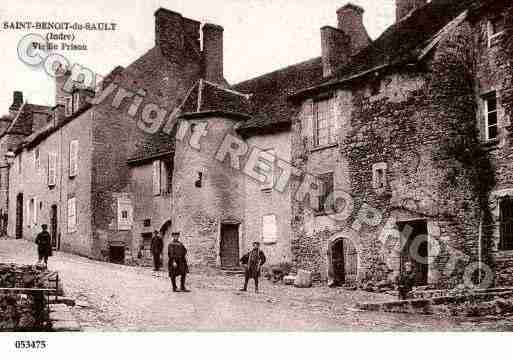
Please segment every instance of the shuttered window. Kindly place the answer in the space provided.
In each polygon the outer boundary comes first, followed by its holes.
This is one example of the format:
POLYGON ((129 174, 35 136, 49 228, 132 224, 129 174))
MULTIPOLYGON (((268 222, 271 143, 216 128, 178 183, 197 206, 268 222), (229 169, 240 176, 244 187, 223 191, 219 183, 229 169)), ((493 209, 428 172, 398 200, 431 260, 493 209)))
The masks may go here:
POLYGON ((118 199, 118 230, 131 230, 133 223, 133 208, 130 199, 118 199))
POLYGON ((513 199, 509 197, 506 197, 500 200, 500 235, 499 250, 513 250, 513 199))
POLYGON ((74 140, 69 143, 69 177, 75 177, 78 173, 78 154, 79 142, 76 140, 74 140))
POLYGON ((262 217, 262 230, 263 242, 266 244, 272 244, 277 242, 277 224, 276 217, 273 213, 273 215, 266 215, 262 217))
POLYGON ((68 223, 68 233, 71 233, 76 231, 77 223, 76 200, 77 199, 73 197, 68 199, 67 211, 68 223))
POLYGON ((313 107, 314 129, 314 146, 324 146, 336 143, 335 118, 335 100, 331 98, 319 100, 314 102, 313 107))
POLYGON ((48 186, 55 186, 56 184, 56 177, 57 161, 57 157, 55 153, 49 153, 48 156, 48 186))
POLYGON ((153 162, 153 194, 156 196, 161 194, 161 160, 157 160, 153 162))

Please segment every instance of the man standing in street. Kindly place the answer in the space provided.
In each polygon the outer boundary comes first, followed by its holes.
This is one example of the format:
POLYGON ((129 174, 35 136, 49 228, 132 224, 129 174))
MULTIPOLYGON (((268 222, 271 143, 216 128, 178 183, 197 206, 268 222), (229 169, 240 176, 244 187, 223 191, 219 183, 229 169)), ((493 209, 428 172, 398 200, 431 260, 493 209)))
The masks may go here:
POLYGON ((38 248, 38 264, 43 262, 45 268, 47 267, 48 257, 52 255, 51 237, 47 229, 47 225, 42 223, 42 230, 37 236, 35 242, 38 248))
POLYGON ((150 249, 153 255, 154 271, 157 272, 160 270, 162 264, 161 255, 162 257, 163 245, 163 241, 158 231, 155 230, 152 239, 150 249))
POLYGON ((185 287, 186 274, 189 272, 188 266, 186 258, 187 251, 184 245, 178 240, 180 233, 178 232, 172 232, 172 240, 168 246, 169 270, 169 274, 173 289, 173 293, 177 291, 176 281, 176 277, 180 275, 180 290, 183 292, 190 292, 185 287))
POLYGON ((254 242, 252 250, 241 258, 240 262, 245 266, 245 278, 244 287, 239 291, 247 291, 248 282, 250 278, 254 279, 255 287, 255 292, 258 292, 258 282, 260 274, 261 266, 266 262, 266 258, 263 252, 259 249, 260 245, 259 242, 254 242))

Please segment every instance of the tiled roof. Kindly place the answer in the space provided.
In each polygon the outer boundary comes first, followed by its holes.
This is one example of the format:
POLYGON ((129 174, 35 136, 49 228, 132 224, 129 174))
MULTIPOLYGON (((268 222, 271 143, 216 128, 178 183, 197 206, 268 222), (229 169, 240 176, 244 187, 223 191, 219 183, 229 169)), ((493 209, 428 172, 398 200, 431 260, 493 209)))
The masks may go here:
POLYGON ((321 58, 316 58, 243 82, 233 86, 234 90, 251 95, 250 96, 252 118, 240 126, 240 131, 246 131, 290 123, 293 114, 294 108, 288 101, 288 97, 301 89, 312 85, 318 82, 322 77, 322 63, 321 58))
POLYGON ((30 110, 30 105, 25 103, 20 108, 15 118, 12 122, 9 127, 6 131, 6 134, 19 135, 27 136, 32 133, 33 119, 32 113, 30 110))
POLYGON ((181 114, 184 115, 196 113, 219 112, 238 114, 249 116, 251 113, 252 108, 248 95, 241 93, 201 79, 193 87, 189 92, 181 107, 181 114))
POLYGON ((367 47, 350 59, 349 63, 337 70, 334 76, 321 81, 311 88, 319 86, 328 86, 354 77, 375 69, 412 62, 417 62, 422 52, 439 33, 452 21, 468 8, 482 1, 476 0, 433 0, 392 25, 387 30, 367 47))

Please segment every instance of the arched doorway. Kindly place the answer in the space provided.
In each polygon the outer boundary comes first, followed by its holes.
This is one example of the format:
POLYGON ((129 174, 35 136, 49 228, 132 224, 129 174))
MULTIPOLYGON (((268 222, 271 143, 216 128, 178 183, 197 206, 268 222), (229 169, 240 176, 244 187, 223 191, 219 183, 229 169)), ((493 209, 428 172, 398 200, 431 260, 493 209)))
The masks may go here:
POLYGON ((331 268, 333 285, 338 285, 355 283, 357 279, 358 257, 357 251, 351 240, 343 238, 337 238, 331 244, 331 248, 330 252, 331 256, 330 260, 331 262, 331 268))

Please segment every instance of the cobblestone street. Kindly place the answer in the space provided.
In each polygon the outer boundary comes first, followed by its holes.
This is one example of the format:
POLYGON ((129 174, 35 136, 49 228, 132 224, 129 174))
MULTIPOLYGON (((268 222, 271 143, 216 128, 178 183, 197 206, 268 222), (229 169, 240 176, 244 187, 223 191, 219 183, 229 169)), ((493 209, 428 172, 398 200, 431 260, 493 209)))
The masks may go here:
MULTIPOLYGON (((73 309, 73 313, 84 331, 139 330, 153 331, 175 330, 325 330, 378 331, 385 330, 432 331, 457 330, 507 330, 511 328, 511 320, 481 322, 459 321, 431 316, 362 312, 352 309, 357 301, 378 301, 392 298, 384 295, 323 287, 300 289, 264 281, 262 293, 256 294, 251 291, 242 294, 237 291, 242 283, 239 276, 226 276, 213 272, 193 273, 187 278, 191 293, 172 293, 166 272, 162 272, 156 277, 149 268, 131 267, 95 261, 66 253, 56 252, 49 262, 49 269, 58 271, 63 282, 65 295, 74 298, 77 304, 73 309)), ((0 240, 0 262, 27 264, 36 263, 36 249, 32 243, 14 240, 0 240)))

